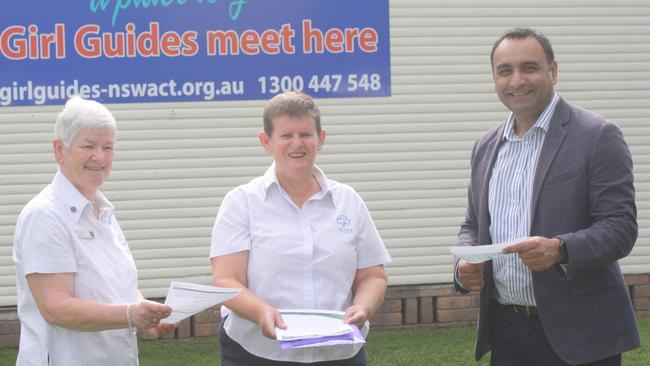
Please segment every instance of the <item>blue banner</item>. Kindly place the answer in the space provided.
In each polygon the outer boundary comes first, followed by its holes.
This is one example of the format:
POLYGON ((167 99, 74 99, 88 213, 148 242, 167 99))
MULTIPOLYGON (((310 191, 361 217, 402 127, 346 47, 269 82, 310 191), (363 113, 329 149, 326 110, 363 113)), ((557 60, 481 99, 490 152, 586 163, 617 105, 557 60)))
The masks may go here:
POLYGON ((59 0, 20 0, 3 4, 0 13, 0 106, 62 104, 74 94, 106 103, 241 100, 265 99, 284 91, 303 91, 315 97, 369 97, 390 95, 389 0, 59 0))

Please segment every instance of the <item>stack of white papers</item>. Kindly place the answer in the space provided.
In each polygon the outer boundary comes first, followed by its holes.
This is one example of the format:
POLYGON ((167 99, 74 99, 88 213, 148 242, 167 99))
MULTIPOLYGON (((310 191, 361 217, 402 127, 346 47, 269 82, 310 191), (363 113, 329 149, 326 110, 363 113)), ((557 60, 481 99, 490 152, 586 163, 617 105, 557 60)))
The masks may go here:
POLYGON ((165 303, 172 307, 172 314, 160 322, 173 324, 211 307, 228 300, 239 293, 241 289, 233 288, 225 288, 182 282, 172 281, 166 298, 165 303))
POLYGON ((280 311, 287 326, 287 329, 282 329, 276 328, 276 335, 282 349, 293 348, 328 346, 346 344, 365 343, 365 339, 356 325, 343 323, 345 313, 338 311, 294 309, 284 309, 280 311))

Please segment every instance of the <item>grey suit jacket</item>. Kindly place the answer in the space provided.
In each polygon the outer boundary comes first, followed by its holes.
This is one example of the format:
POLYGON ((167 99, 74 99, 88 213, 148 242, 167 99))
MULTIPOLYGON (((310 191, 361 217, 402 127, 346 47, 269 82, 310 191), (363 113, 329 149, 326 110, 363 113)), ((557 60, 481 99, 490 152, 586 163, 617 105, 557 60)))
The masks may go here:
MULTIPOLYGON (((600 116, 570 104, 560 97, 545 138, 537 165, 533 186, 531 236, 558 237, 566 241, 570 261, 565 271, 558 265, 541 272, 533 272, 533 285, 540 319, 549 342, 557 354, 568 364, 580 364, 594 361, 638 347, 640 342, 630 297, 617 260, 629 254, 637 238, 636 208, 631 154, 618 127, 600 116)), ((503 124, 486 133, 476 141, 471 157, 471 177, 466 214, 458 236, 458 245, 473 245, 490 244, 488 198, 488 187, 490 176, 504 132, 503 124)), ((485 264, 485 285, 480 295, 480 311, 475 356, 477 360, 491 349, 489 301, 494 287, 491 262, 485 264)))

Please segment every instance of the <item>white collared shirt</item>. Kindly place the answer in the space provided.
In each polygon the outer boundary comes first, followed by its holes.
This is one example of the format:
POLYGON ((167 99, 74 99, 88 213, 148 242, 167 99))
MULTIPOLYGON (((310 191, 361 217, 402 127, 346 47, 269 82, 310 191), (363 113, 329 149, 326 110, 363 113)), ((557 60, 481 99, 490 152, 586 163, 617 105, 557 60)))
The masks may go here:
MULTIPOLYGON (((227 194, 220 207, 213 230, 210 257, 222 256, 242 251, 250 251, 247 276, 249 290, 266 302, 278 309, 289 308, 334 310, 345 311, 351 304, 353 296, 351 289, 357 270, 387 263, 391 260, 362 199, 351 187, 326 178, 320 169, 314 167, 314 175, 322 190, 305 202, 302 208, 296 206, 278 182, 274 163, 264 175, 234 189, 227 194)), ((281 361, 312 362, 352 358, 359 350, 361 346, 346 346, 281 350, 278 342, 264 337, 256 324, 231 313, 226 319, 225 328, 228 335, 255 356, 281 361)), ((229 311, 224 306, 222 316, 228 315, 229 311)))
POLYGON ((18 314, 21 321, 21 337, 17 365, 88 366, 138 365, 137 339, 126 328, 94 332, 81 332, 46 323, 36 306, 25 277, 32 273, 74 273, 74 293, 77 298, 103 303, 135 303, 137 298, 137 271, 125 238, 113 214, 113 207, 101 193, 97 193, 101 218, 96 219, 92 212, 92 205, 69 181, 61 172, 57 172, 52 182, 23 208, 16 225, 13 253, 17 276, 18 314))
MULTIPOLYGON (((489 210, 491 219, 490 232, 493 243, 505 243, 530 236, 531 218, 532 191, 538 160, 559 96, 555 92, 550 102, 530 129, 522 137, 518 137, 515 132, 514 115, 511 113, 506 123, 502 143, 489 181, 489 210)), ((532 280, 532 273, 516 253, 493 259, 493 275, 497 292, 494 296, 500 304, 536 305, 532 280)))

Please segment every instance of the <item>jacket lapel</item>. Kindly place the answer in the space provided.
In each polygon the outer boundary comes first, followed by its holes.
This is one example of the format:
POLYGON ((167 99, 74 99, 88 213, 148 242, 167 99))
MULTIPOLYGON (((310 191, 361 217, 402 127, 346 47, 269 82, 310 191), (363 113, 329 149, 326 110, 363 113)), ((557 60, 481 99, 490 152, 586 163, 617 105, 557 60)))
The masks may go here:
POLYGON ((482 180, 480 209, 479 224, 479 243, 484 244, 491 244, 492 241, 489 232, 491 220, 489 212, 489 183, 492 170, 497 158, 500 145, 503 140, 504 129, 506 124, 504 122, 497 130, 492 140, 488 144, 486 151, 486 160, 481 173, 482 180))
MULTIPOLYGON (((539 158, 533 183, 533 190, 530 215, 534 215, 538 201, 541 188, 550 167, 558 152, 560 147, 566 136, 566 133, 563 127, 570 120, 570 112, 568 104, 560 97, 554 113, 549 124, 549 129, 545 138, 539 158)), ((535 217, 531 217, 532 223, 535 217)))

